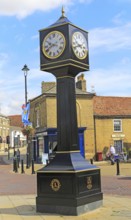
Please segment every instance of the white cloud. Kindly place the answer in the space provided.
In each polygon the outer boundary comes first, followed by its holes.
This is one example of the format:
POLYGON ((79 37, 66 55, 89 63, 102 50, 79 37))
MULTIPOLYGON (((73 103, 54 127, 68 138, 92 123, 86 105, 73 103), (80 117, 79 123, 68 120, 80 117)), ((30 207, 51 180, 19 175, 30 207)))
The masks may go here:
POLYGON ((38 39, 39 37, 38 33, 37 35, 34 35, 30 38, 32 39, 35 40, 33 39, 38 39))
POLYGON ((122 17, 125 11, 121 11, 121 13, 117 14, 114 19, 113 22, 114 20, 115 27, 101 28, 103 27, 93 29, 89 31, 89 45, 90 51, 93 58, 93 54, 99 54, 99 56, 103 57, 103 63, 106 62, 105 55, 108 60, 109 58, 109 64, 110 62, 110 58, 112 54, 118 57, 116 61, 116 58, 110 67, 107 62, 106 68, 102 67, 104 68, 98 69, 97 67, 89 72, 86 77, 87 79, 87 86, 88 90, 92 91, 92 86, 94 86, 96 94, 98 95, 119 96, 131 96, 131 76, 130 72, 131 66, 131 60, 130 56, 131 52, 131 22, 127 22, 125 23, 124 19, 122 17), (121 60, 119 60, 119 57, 121 57, 121 60), (110 54, 107 53, 110 52, 110 54))
POLYGON ((105 52, 105 50, 108 51, 115 51, 121 49, 131 49, 131 22, 129 22, 124 25, 116 27, 110 28, 98 28, 94 29, 89 32, 89 44, 92 50, 98 49, 96 50, 100 52, 101 51, 97 50, 99 49, 105 52))
MULTIPOLYGON (((22 110, 21 107, 24 102, 25 98, 25 89, 24 78, 23 74, 22 74, 18 72, 16 76, 13 75, 13 72, 10 72, 10 75, 8 75, 8 81, 4 69, 1 69, 0 72, 1 77, 2 75, 2 79, 0 81, 0 90, 1 88, 0 97, 0 107, 1 113, 5 115, 20 114, 22 110)), ((38 69, 30 69, 29 73, 28 71, 27 82, 27 88, 28 86, 27 93, 28 99, 31 99, 41 94, 41 83, 43 80, 46 81, 55 81, 55 77, 51 74, 43 71, 41 71, 38 69)))
POLYGON ((122 67, 122 62, 115 67, 110 68, 106 69, 95 69, 84 75, 87 81, 87 89, 90 93, 92 86, 94 86, 94 89, 97 95, 110 96, 131 96, 131 78, 130 69, 127 67, 126 69, 124 64, 122 67))
POLYGON ((56 0, 20 0, 12 0, 14 1, 8 0, 0 0, 0 15, 9 16, 15 16, 19 18, 23 18, 35 12, 36 11, 40 10, 41 11, 46 11, 57 8, 58 7, 64 5, 62 6, 67 6, 73 4, 78 4, 76 3, 77 1, 80 3, 90 3, 95 0, 92 0, 56 0))
POLYGON ((122 11, 117 14, 115 16, 112 20, 114 24, 118 25, 122 25, 124 21, 123 20, 123 15, 124 17, 126 13, 124 12, 126 11, 122 11))
POLYGON ((45 11, 50 10, 54 8, 58 7, 62 5, 67 5, 73 2, 73 0, 39 0, 12 0, 14 1, 6 0, 0 0, 0 15, 13 16, 17 16, 19 18, 23 18, 33 13, 38 10, 45 11))
POLYGON ((124 57, 121 61, 122 66, 123 65, 127 65, 126 66, 131 64, 131 56, 130 58, 128 57, 124 57))
POLYGON ((95 0, 79 0, 80 3, 90 3, 94 1, 95 0))

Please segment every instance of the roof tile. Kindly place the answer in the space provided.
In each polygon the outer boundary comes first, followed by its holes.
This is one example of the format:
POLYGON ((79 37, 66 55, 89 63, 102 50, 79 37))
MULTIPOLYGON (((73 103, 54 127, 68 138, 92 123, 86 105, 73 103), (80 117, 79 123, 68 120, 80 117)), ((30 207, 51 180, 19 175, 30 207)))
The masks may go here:
POLYGON ((131 98, 129 97, 114 97, 98 96, 94 96, 93 99, 93 103, 94 113, 95 115, 106 116, 116 115, 117 116, 122 115, 124 116, 131 115, 131 98))
POLYGON ((10 120, 10 125, 12 126, 21 127, 22 128, 23 127, 22 118, 21 117, 23 116, 19 115, 12 115, 8 116, 10 120))

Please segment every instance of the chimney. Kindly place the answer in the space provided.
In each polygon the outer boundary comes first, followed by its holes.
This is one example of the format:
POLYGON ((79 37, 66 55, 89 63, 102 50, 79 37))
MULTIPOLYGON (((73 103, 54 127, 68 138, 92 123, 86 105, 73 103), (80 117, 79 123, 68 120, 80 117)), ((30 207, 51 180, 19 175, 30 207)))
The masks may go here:
POLYGON ((44 82, 44 80, 41 84, 41 88, 42 94, 46 92, 55 86, 57 84, 54 82, 44 82))
POLYGON ((84 78, 84 74, 83 73, 77 77, 76 88, 80 89, 85 92, 87 91, 86 88, 86 80, 84 78))

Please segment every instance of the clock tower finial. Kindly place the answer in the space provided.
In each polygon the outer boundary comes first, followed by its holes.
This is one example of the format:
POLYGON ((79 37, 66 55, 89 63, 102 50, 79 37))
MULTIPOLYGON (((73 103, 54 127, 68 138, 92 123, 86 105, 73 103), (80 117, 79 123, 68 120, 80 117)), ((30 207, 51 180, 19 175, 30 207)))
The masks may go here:
POLYGON ((65 17, 65 11, 63 5, 62 7, 62 11, 61 9, 62 15, 61 17, 65 17))

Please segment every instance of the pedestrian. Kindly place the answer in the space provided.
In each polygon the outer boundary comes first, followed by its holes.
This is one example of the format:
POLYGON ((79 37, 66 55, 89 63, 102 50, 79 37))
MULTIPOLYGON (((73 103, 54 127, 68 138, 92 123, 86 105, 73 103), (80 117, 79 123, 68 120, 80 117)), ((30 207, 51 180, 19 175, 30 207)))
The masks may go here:
POLYGON ((18 162, 19 164, 20 161, 20 150, 18 148, 16 154, 18 162))
POLYGON ((14 157, 16 157, 16 151, 14 147, 14 157))
POLYGON ((114 158, 116 151, 115 152, 115 147, 112 145, 110 145, 109 154, 109 158, 111 162, 111 165, 114 165, 115 161, 114 163, 114 158))

